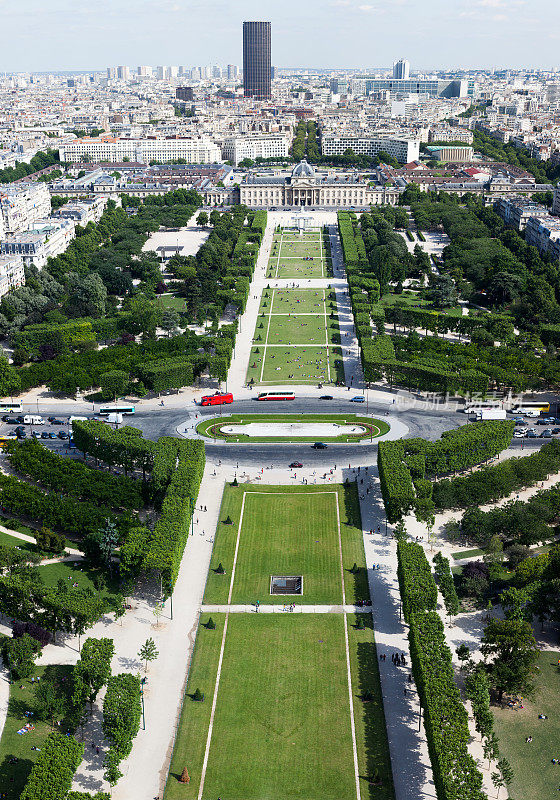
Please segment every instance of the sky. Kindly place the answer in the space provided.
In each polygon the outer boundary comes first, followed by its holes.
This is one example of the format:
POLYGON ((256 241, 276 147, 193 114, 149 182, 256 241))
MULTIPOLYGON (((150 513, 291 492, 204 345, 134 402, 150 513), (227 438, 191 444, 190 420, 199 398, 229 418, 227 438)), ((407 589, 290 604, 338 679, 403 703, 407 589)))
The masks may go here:
POLYGON ((0 0, 0 72, 103 69, 110 65, 221 65, 242 63, 242 20, 270 20, 272 24, 272 64, 281 67, 367 68, 390 66, 397 58, 406 57, 414 69, 495 68, 560 68, 560 0, 280 0, 115 0, 0 0))

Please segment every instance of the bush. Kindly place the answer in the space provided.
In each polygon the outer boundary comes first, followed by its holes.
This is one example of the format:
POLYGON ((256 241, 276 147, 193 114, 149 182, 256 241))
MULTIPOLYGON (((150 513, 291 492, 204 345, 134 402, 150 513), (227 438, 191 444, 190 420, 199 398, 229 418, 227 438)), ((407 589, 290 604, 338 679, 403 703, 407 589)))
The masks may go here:
POLYGON ((43 745, 19 800, 65 800, 70 789, 74 775, 83 758, 84 746, 73 738, 55 732, 50 734, 43 745))

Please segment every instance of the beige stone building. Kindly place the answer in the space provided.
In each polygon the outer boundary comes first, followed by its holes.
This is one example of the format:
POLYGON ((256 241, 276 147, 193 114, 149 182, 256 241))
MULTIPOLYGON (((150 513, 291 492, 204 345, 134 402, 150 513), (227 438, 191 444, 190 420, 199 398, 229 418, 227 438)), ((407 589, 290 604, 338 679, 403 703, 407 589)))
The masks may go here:
POLYGON ((363 208, 367 208, 371 205, 386 204, 394 205, 398 203, 399 191, 392 187, 370 186, 369 182, 354 172, 321 173, 317 171, 304 159, 295 166, 289 177, 275 175, 269 176, 247 175, 239 185, 239 202, 249 207, 276 208, 289 206, 363 208))

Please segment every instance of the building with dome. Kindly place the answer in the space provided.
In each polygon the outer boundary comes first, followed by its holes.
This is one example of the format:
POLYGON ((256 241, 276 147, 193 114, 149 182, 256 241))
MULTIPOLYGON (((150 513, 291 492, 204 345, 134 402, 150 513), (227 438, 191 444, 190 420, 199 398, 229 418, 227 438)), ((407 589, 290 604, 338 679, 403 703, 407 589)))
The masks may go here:
POLYGON ((371 205, 390 204, 395 206, 398 202, 399 192, 395 187, 370 186, 369 181, 355 171, 345 172, 332 170, 318 171, 304 159, 295 166, 289 176, 278 174, 262 175, 249 173, 239 185, 239 202, 249 207, 266 208, 275 208, 296 206, 346 208, 367 208, 371 205))

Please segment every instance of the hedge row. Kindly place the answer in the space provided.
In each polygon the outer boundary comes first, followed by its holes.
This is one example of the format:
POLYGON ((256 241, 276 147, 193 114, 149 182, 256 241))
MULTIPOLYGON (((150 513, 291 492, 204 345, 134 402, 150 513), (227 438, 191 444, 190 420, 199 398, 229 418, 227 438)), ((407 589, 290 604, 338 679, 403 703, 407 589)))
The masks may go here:
POLYGON ((415 501, 415 492, 410 471, 404 461, 405 455, 402 441, 393 442, 386 441, 378 443, 378 457, 377 461, 380 480, 381 491, 384 503, 388 521, 392 523, 396 522, 411 510, 415 501))
POLYGON ((496 455, 509 445, 515 424, 510 421, 485 421, 462 426, 458 429, 445 432, 439 441, 431 442, 420 438, 380 442, 378 446, 378 465, 382 495, 388 520, 395 523, 414 508, 417 512, 418 518, 430 516, 428 505, 432 508, 431 491, 425 478, 468 468, 496 455))
POLYGON ((89 502, 76 500, 69 497, 64 498, 53 493, 46 494, 39 489, 15 477, 0 473, 0 507, 15 515, 27 517, 41 522, 43 526, 56 529, 83 537, 100 529, 110 520, 117 525, 121 534, 130 526, 130 519, 123 515, 116 515, 107 507, 89 502))
POLYGON ((483 779, 475 761, 468 751, 470 736, 468 725, 468 716, 455 681, 451 652, 446 643, 443 624, 438 614, 432 611, 419 613, 413 616, 409 630, 409 638, 412 669, 424 714, 424 721, 436 792, 438 800, 488 800, 482 789, 483 779))
POLYGON ((194 374, 192 362, 189 358, 177 357, 138 365, 137 369, 139 377, 148 389, 158 392, 164 391, 170 389, 179 388, 193 384, 194 374))
POLYGON ((68 737, 54 731, 48 736, 40 750, 37 760, 31 770, 29 777, 19 800, 65 800, 71 787, 74 775, 83 758, 84 745, 78 742, 72 737, 68 737))
MULTIPOLYGON (((170 593, 177 578, 183 553, 189 533, 189 528, 205 465, 204 443, 198 441, 177 440, 176 466, 162 503, 161 514, 148 545, 143 564, 143 571, 148 572, 154 571, 161 575, 165 593, 170 593)), ((168 445, 166 445, 167 458, 169 453, 168 445)))
POLYGON ((143 505, 141 486, 139 482, 124 476, 114 476, 108 473, 93 469, 86 465, 60 456, 43 446, 35 439, 28 439, 20 442, 11 443, 8 449, 10 464, 16 471, 58 492, 63 492, 85 500, 114 507, 137 509, 143 505))
POLYGON ((398 558, 398 577, 403 607, 403 613, 405 621, 410 624, 413 615, 420 612, 435 610, 437 606, 437 588, 422 546, 416 543, 406 541, 401 539, 397 544, 398 558))
POLYGON ((73 428, 73 438, 77 448, 84 453, 113 466, 118 466, 124 469, 125 473, 134 469, 145 471, 151 469, 155 444, 150 441, 144 439, 142 431, 131 426, 124 426, 116 431, 103 422, 75 420, 72 424, 73 428))
POLYGON ((460 606, 459 601, 450 567, 450 561, 439 552, 433 558, 435 572, 438 585, 443 598, 446 610, 449 616, 454 616, 458 614, 460 606))
POLYGON ((560 441, 552 440, 536 452, 522 458, 512 458, 495 465, 485 467, 467 476, 439 481, 433 485, 433 497, 436 507, 440 509, 457 508, 466 508, 472 505, 483 505, 507 496, 511 493, 545 480, 551 475, 560 472, 560 441))
POLYGON ((112 745, 105 759, 106 764, 116 765, 130 754, 133 741, 138 732, 141 718, 141 685, 139 676, 128 673, 122 673, 109 678, 103 704, 103 719, 102 726, 104 734, 112 745))

